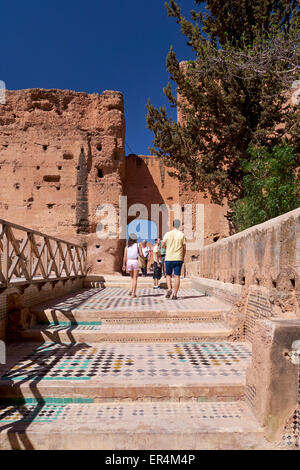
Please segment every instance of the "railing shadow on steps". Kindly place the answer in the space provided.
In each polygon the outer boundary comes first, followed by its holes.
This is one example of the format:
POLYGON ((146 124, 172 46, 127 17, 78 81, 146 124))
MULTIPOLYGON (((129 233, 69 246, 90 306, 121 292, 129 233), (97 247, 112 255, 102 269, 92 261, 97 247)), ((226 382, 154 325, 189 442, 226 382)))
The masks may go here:
MULTIPOLYGON (((55 303, 48 311, 51 316, 52 322, 55 325, 59 326, 62 320, 58 319, 57 312, 64 316, 66 320, 70 324, 69 326, 63 325, 60 330, 56 329, 52 334, 50 331, 43 330, 43 333, 49 341, 62 344, 59 335, 60 331, 66 332, 70 343, 77 343, 72 333, 72 331, 79 325, 74 315, 73 310, 85 304, 88 299, 94 296, 96 292, 100 292, 104 290, 104 288, 99 288, 97 289, 93 288, 90 290, 82 289, 81 291, 77 292, 70 297, 70 294, 59 298, 54 301, 55 303)), ((45 327, 51 325, 49 318, 46 314, 41 311, 38 313, 39 319, 45 327)), ((43 342, 44 340, 42 334, 35 340, 43 342)))
MULTIPOLYGON (((18 420, 12 423, 8 423, 4 425, 0 425, 0 433, 6 431, 8 434, 8 439, 13 450, 35 450, 26 432, 29 426, 42 411, 47 404, 47 400, 42 396, 38 388, 38 385, 45 375, 49 373, 64 356, 70 354, 70 350, 74 354, 75 353, 90 346, 84 343, 76 344, 61 344, 62 354, 57 355, 54 348, 54 358, 41 375, 41 370, 45 369, 45 364, 43 359, 39 359, 38 355, 30 363, 13 370, 8 370, 3 376, 7 382, 6 387, 12 391, 6 401, 11 403, 12 398, 15 404, 9 405, 8 409, 5 405, 6 400, 5 398, 0 401, 0 421, 9 416, 15 411, 20 413, 23 416, 18 420), (26 398, 23 394, 21 389, 22 385, 31 380, 30 387, 34 402, 32 402, 34 407, 28 414, 28 408, 26 408, 26 398), (33 372, 25 378, 20 380, 16 385, 13 380, 22 375, 22 371, 28 374, 28 369, 31 365, 39 365, 39 375, 33 372), (5 411, 1 411, 1 401, 5 411)), ((49 352, 49 345, 39 345, 39 354, 49 352)))
MULTIPOLYGON (((64 281, 70 279, 85 278, 87 271, 86 264, 87 252, 86 247, 47 235, 41 232, 34 230, 0 219, 0 294, 12 287, 23 288, 33 284, 43 285, 48 282, 64 281)), ((10 389, 11 394, 6 399, 2 399, 2 404, 13 399, 12 409, 3 407, 4 411, 0 412, 0 421, 16 410, 21 413, 22 418, 14 422, 0 426, 0 432, 7 430, 10 443, 12 449, 33 449, 33 445, 26 434, 26 430, 39 414, 46 403, 37 386, 45 374, 49 372, 61 359, 63 355, 69 353, 71 347, 73 351, 90 346, 83 343, 74 345, 74 338, 70 331, 71 345, 60 344, 61 348, 65 349, 62 354, 55 358, 47 365, 47 369, 41 376, 34 373, 20 380, 16 385, 14 379, 24 370, 28 374, 28 364, 6 372, 5 378, 6 382, 5 387, 10 389), (22 395, 21 385, 31 380, 30 386, 35 404, 29 415, 26 407, 26 398, 22 395), (18 433, 21 425, 22 432, 18 433)), ((44 365, 43 361, 35 358, 33 364, 38 365, 42 369, 44 365)), ((76 323, 71 308, 67 320, 76 323)), ((48 345, 40 345, 41 352, 48 347, 48 345)), ((56 341, 55 337, 48 339, 56 341)), ((79 304, 83 302, 81 298, 79 304)))

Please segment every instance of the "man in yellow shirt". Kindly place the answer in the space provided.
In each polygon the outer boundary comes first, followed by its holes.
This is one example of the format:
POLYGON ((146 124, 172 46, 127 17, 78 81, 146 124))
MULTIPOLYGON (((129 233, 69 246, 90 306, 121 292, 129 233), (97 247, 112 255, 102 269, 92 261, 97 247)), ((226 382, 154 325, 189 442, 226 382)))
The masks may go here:
POLYGON ((168 290, 165 298, 169 298, 172 296, 173 300, 177 300, 177 295, 180 285, 180 278, 181 270, 185 255, 186 251, 186 240, 185 236, 183 232, 179 230, 181 224, 179 219, 175 219, 173 223, 173 229, 165 234, 163 238, 162 247, 166 248, 165 265, 167 282, 168 290), (172 294, 172 278, 171 278, 173 271, 175 278, 174 293, 172 294))

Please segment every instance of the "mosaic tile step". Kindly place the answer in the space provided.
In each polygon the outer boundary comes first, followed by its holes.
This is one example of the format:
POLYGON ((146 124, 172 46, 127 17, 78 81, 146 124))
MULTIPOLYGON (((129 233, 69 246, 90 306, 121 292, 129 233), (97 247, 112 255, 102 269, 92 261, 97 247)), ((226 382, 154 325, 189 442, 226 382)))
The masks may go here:
POLYGON ((41 326, 25 330, 21 333, 23 337, 32 341, 43 341, 83 343, 84 342, 91 343, 106 341, 121 341, 125 342, 146 341, 188 341, 209 340, 209 338, 220 339, 226 339, 233 331, 221 322, 209 322, 187 323, 181 322, 179 323, 172 323, 118 324, 79 325, 75 326, 63 324, 59 325, 41 326))
POLYGON ((146 288, 137 290, 137 298, 131 298, 128 294, 128 289, 122 288, 113 288, 97 289, 87 289, 62 298, 32 307, 31 311, 36 314, 40 321, 93 321, 97 320, 100 321, 104 318, 132 318, 157 317, 172 318, 184 316, 220 316, 222 313, 230 310, 230 306, 216 299, 205 296, 200 292, 194 289, 181 289, 177 300, 165 299, 165 290, 146 288))
POLYGON ((132 449, 236 449, 259 448, 263 446, 263 431, 244 402, 220 403, 168 403, 69 404, 55 405, 46 405, 0 406, 0 449, 20 448, 49 449, 132 449), (21 432, 26 433, 26 439, 22 438, 21 432), (19 433, 20 439, 15 438, 19 433))
POLYGON ((35 343, 15 344, 8 347, 6 366, 0 366, 0 397, 28 398, 35 397, 37 392, 43 397, 80 397, 100 399, 107 398, 127 398, 131 400, 142 398, 162 398, 181 399, 197 397, 226 397, 243 396, 244 392, 246 369, 251 359, 251 346, 247 343, 218 342, 137 343, 84 343, 70 344, 47 343, 39 344, 35 343))
MULTIPOLYGON (((98 276, 88 275, 84 283, 85 287, 89 288, 90 287, 128 287, 130 280, 130 276, 122 276, 108 275, 98 276)), ((144 278, 140 275, 138 279, 138 287, 153 287, 153 273, 144 278)), ((192 282, 190 278, 181 277, 181 287, 192 287, 192 282)), ((163 289, 167 287, 166 278, 162 277, 160 281, 160 285, 163 289)))

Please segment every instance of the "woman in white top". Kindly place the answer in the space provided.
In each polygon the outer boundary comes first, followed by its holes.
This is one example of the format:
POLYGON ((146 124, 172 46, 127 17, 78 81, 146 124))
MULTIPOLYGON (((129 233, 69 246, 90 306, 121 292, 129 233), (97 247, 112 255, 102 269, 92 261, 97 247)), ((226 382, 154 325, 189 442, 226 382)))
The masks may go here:
POLYGON ((143 254, 141 249, 137 242, 137 238, 135 234, 131 234, 128 240, 127 245, 124 250, 123 265, 123 271, 127 270, 131 277, 131 282, 129 294, 133 296, 131 297, 136 297, 137 279, 138 279, 139 271, 138 256, 140 255, 143 259, 143 254))

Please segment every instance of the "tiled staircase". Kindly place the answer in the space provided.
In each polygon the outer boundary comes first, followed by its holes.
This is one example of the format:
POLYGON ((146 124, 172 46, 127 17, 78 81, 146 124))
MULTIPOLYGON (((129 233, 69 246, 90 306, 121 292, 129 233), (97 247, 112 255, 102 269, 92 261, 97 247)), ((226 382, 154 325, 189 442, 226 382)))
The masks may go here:
POLYGON ((258 424, 244 400, 245 372, 251 360, 251 344, 244 342, 231 342, 231 331, 221 320, 228 306, 191 288, 189 281, 183 281, 178 301, 165 299, 164 289, 152 290, 147 279, 141 282, 137 299, 129 298, 126 287, 128 280, 122 278, 106 283, 106 287, 89 288, 71 296, 33 308, 38 322, 35 327, 22 332, 24 341, 10 345, 8 349, 8 363, 0 368, 0 395, 2 402, 0 412, 0 449, 15 448, 60 449, 231 449, 260 448, 264 447, 263 430, 258 424))

